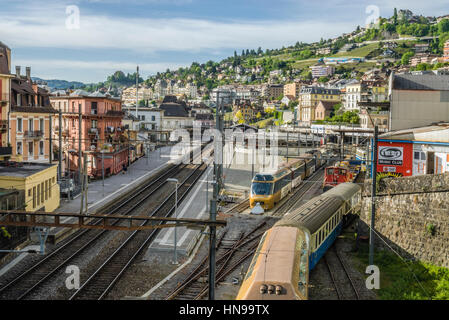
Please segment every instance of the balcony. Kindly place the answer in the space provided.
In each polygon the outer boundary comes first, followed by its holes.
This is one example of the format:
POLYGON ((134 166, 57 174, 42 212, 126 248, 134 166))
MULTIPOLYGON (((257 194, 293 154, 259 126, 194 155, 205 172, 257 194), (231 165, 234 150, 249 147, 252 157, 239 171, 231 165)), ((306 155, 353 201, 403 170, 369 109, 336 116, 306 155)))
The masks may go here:
POLYGON ((43 131, 39 130, 35 130, 37 131, 25 131, 24 137, 26 138, 33 139, 39 139, 43 137, 43 131))
POLYGON ((4 106, 10 101, 9 96, 9 94, 7 93, 2 93, 0 96, 0 106, 4 106))
POLYGON ((7 132, 8 130, 8 121, 6 120, 0 120, 0 132, 7 132))
POLYGON ((99 131, 98 128, 91 128, 88 130, 88 134, 90 135, 94 135, 98 134, 99 131))
POLYGON ((12 154, 12 147, 0 147, 0 156, 11 156, 12 154))

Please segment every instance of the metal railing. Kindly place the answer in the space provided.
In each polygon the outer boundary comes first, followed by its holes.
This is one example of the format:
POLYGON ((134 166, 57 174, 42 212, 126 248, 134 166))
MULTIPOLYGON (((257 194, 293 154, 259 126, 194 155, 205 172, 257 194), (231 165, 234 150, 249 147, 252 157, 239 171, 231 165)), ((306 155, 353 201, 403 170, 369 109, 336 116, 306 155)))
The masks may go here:
POLYGON ((39 138, 43 137, 44 134, 43 131, 39 130, 35 130, 33 131, 25 131, 24 136, 26 138, 39 138))

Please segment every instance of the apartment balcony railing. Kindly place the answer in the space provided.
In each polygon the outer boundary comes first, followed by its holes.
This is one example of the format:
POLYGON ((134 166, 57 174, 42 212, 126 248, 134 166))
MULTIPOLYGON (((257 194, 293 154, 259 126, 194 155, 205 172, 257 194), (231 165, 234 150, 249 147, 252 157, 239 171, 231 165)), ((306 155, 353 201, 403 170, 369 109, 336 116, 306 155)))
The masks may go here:
POLYGON ((9 97, 9 93, 4 93, 0 94, 0 104, 1 106, 5 105, 10 101, 9 97))
POLYGON ((89 135, 94 135, 98 134, 99 131, 98 128, 90 128, 88 132, 89 135))
POLYGON ((5 156, 12 155, 12 147, 0 147, 0 156, 5 156))
POLYGON ((43 137, 44 133, 42 132, 44 131, 38 130, 34 131, 25 131, 24 137, 27 138, 34 139, 38 139, 42 137, 43 137))
POLYGON ((6 120, 0 120, 0 132, 7 132, 8 130, 8 121, 6 120))

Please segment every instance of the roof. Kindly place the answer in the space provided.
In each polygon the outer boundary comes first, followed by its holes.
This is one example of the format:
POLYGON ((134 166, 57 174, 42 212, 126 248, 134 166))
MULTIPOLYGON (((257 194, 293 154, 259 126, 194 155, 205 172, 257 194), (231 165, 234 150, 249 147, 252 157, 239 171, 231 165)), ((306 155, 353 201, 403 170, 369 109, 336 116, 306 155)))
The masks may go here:
POLYGON ((195 120, 214 120, 214 116, 210 113, 197 113, 195 116, 195 120))
POLYGON ((189 117, 188 113, 184 107, 180 104, 176 103, 163 103, 158 107, 163 110, 164 110, 164 116, 169 117, 189 117))
POLYGON ((398 90, 424 90, 445 91, 449 91, 449 76, 445 75, 425 74, 420 75, 408 74, 395 74, 393 80, 393 89, 398 90))
POLYGON ((338 104, 340 103, 338 102, 326 101, 320 100, 318 104, 319 106, 320 104, 327 110, 333 110, 333 107, 338 104))
POLYGON ((379 139, 398 140, 418 141, 435 142, 449 143, 449 123, 442 123, 429 126, 405 129, 393 131, 379 135, 379 139))
POLYGON ((0 74, 10 74, 9 66, 8 55, 7 53, 11 51, 10 50, 9 47, 4 44, 1 41, 0 44, 0 74))
POLYGON ((47 169, 51 167, 56 167, 57 165, 42 163, 27 163, 23 162, 19 163, 15 162, 7 162, 7 163, 0 165, 0 177, 14 177, 25 178, 39 172, 47 169))
POLYGON ((318 94, 323 94, 338 95, 340 94, 340 90, 338 89, 331 89, 322 87, 314 86, 305 86, 301 88, 301 93, 318 94))

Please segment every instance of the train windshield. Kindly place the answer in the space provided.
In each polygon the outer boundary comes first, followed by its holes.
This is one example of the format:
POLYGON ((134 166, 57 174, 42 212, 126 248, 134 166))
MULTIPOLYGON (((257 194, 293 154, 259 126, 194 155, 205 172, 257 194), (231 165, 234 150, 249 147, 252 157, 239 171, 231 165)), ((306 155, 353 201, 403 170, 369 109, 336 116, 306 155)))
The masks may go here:
POLYGON ((271 193, 271 191, 272 183, 262 183, 254 182, 252 185, 251 189, 251 193, 255 195, 270 195, 271 193))

